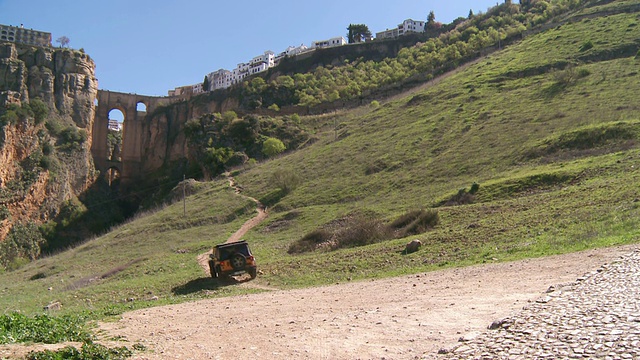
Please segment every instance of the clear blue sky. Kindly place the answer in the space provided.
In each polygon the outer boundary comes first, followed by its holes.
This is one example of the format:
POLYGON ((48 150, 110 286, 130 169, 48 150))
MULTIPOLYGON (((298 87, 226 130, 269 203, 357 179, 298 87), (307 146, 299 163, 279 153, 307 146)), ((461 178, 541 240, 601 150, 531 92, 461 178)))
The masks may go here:
POLYGON ((359 1, 331 0, 317 1, 297 0, 245 1, 199 0, 170 1, 166 0, 114 0, 108 1, 78 0, 0 0, 0 23, 50 32, 54 40, 65 35, 71 40, 69 46, 76 49, 83 48, 95 61, 100 89, 151 95, 166 95, 168 89, 201 82, 206 74, 221 68, 232 69, 240 62, 245 62, 267 50, 279 53, 290 45, 310 45, 312 41, 347 35, 346 27, 351 23, 365 23, 373 33, 397 26, 405 19, 426 20, 429 11, 433 10, 438 21, 447 23, 460 16, 466 17, 471 9, 476 13, 497 4, 497 0, 463 0, 457 1, 427 0, 359 1))

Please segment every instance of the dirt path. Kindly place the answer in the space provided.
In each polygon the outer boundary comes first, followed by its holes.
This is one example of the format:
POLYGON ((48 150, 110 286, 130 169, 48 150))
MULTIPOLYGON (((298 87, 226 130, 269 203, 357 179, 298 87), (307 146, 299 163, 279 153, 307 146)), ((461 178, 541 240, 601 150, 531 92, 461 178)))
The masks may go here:
MULTIPOLYGON (((251 200, 255 202, 258 215, 244 223, 239 230, 234 233, 231 237, 227 239, 226 243, 231 243, 240 241, 243 236, 250 230, 261 223, 265 219, 269 216, 265 208, 257 199, 243 195, 241 187, 237 185, 235 180, 228 171, 225 175, 228 179, 230 187, 234 189, 235 193, 251 200)), ((213 250, 208 251, 210 252, 198 255, 197 260, 200 265, 204 270, 206 274, 209 274, 209 267, 208 263, 209 257, 213 250)))
POLYGON ((251 358, 288 359, 399 359, 434 358, 439 348, 453 346, 462 335, 484 331, 493 320, 507 316, 539 297, 551 285, 575 281, 579 277, 633 250, 637 246, 625 246, 509 263, 489 264, 381 280, 339 284, 331 286, 287 291, 276 291, 244 296, 206 300, 191 303, 146 309, 124 314, 120 322, 101 324, 110 338, 121 337, 127 340, 124 344, 142 343, 150 350, 146 353, 137 355, 137 359, 228 359, 251 358))

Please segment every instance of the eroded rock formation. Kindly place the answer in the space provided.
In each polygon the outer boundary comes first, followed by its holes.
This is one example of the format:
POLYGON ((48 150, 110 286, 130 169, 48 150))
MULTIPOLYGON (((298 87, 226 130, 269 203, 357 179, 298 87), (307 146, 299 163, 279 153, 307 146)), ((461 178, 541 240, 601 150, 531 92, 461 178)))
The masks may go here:
POLYGON ((11 43, 1 43, 0 48, 0 105, 3 109, 0 115, 10 109, 21 108, 39 98, 48 107, 48 117, 42 121, 36 121, 33 115, 23 115, 16 121, 0 124, 0 205, 6 214, 0 220, 0 242, 5 238, 15 223, 32 221, 42 223, 56 216, 64 202, 76 198, 95 180, 95 172, 90 152, 92 123, 94 119, 97 84, 94 62, 89 56, 81 52, 68 49, 44 48, 18 45, 11 43), (61 129, 83 134, 86 139, 70 147, 61 140, 61 129), (42 157, 55 160, 55 166, 45 166, 42 157), (25 172, 30 172, 30 179, 25 179, 25 172), (38 163, 33 163, 32 159, 40 159, 38 163))

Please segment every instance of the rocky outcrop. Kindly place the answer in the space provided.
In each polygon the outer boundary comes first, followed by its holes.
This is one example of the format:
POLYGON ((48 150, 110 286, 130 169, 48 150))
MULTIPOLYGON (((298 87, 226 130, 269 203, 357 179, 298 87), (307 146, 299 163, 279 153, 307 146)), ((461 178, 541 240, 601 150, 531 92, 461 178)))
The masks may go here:
POLYGON ((61 204, 76 197, 87 189, 95 179, 95 172, 90 151, 92 126, 94 119, 97 84, 94 61, 87 55, 75 50, 25 46, 3 42, 0 46, 0 107, 5 108, 11 104, 20 107, 39 98, 49 109, 49 121, 53 119, 59 128, 79 130, 87 134, 87 141, 70 149, 61 147, 59 134, 47 127, 44 122, 35 121, 33 115, 24 115, 17 121, 0 125, 0 206, 11 214, 0 220, 0 241, 2 241, 15 223, 32 221, 41 223, 53 218, 59 213, 61 204), (33 159, 41 159, 44 155, 55 160, 55 169, 48 168, 40 163, 33 164, 33 159), (23 179, 26 171, 33 173, 28 182, 23 179), (27 187, 16 191, 17 184, 27 187))

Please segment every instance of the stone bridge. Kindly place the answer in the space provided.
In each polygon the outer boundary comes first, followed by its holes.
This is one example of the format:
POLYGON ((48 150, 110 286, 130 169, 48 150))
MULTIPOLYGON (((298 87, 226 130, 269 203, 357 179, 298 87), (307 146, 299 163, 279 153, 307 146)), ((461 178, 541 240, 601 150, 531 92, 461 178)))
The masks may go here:
POLYGON ((93 130, 92 146, 91 150, 96 168, 102 175, 106 175, 110 185, 113 180, 118 179, 124 184, 130 183, 141 176, 141 165, 143 160, 142 137, 143 126, 147 120, 147 114, 151 114, 159 105, 166 105, 178 100, 178 98, 145 96, 135 94, 115 92, 104 90, 99 90, 97 96, 97 104, 93 130), (115 109, 120 110, 124 116, 122 148, 112 152, 107 140, 109 124, 109 113, 115 109))

